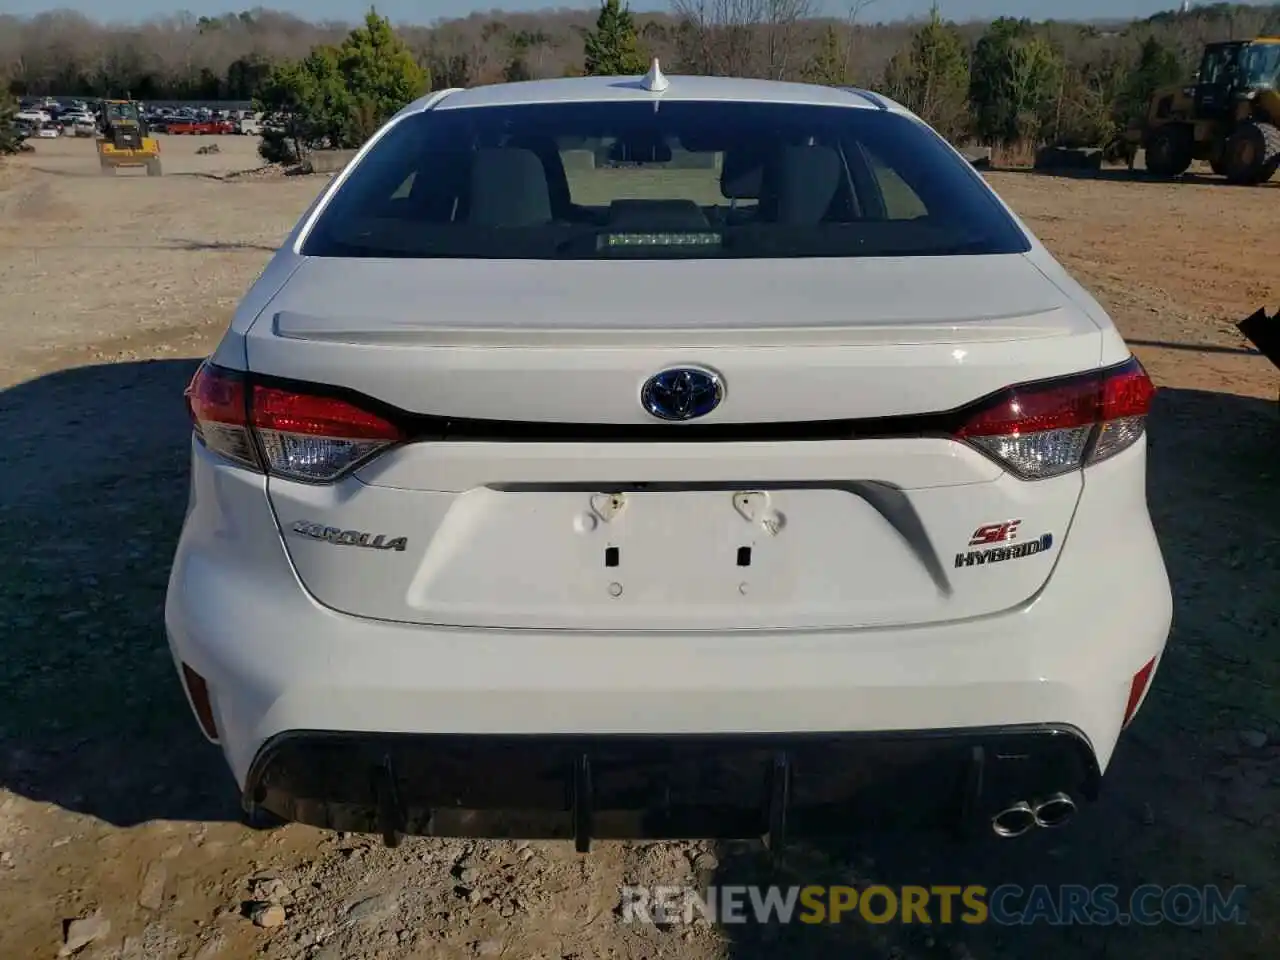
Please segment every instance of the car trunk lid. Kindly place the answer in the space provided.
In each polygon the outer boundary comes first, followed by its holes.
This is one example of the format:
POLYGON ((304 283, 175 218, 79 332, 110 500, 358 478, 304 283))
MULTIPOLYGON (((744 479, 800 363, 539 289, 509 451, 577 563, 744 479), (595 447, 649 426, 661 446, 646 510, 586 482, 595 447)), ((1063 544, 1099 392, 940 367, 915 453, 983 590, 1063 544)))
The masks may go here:
POLYGON ((1094 369, 1101 352, 1099 329, 1024 257, 1009 256, 870 261, 688 261, 650 262, 308 261, 249 332, 247 354, 253 372, 344 389, 431 421, 422 438, 386 452, 335 485, 308 485, 272 478, 268 489, 299 577, 320 602, 356 615, 428 624, 585 630, 812 629, 915 624, 984 615, 1020 604, 1044 585, 1070 523, 1082 484, 1079 471, 1037 483, 1017 480, 975 449, 930 431, 839 435, 835 421, 863 424, 950 411, 1011 384, 1094 369), (697 425, 655 422, 637 400, 643 381, 664 368, 685 365, 713 368, 726 384, 723 403, 697 425), (704 443, 697 430, 724 431, 704 443), (375 542, 404 549, 358 549, 375 542))

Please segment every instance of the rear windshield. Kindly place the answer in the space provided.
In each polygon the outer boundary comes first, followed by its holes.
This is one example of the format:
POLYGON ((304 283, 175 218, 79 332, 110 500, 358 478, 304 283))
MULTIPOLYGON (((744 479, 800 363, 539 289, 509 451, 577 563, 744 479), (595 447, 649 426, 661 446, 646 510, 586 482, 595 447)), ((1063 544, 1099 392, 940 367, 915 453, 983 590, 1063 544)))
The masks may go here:
POLYGON ((379 140, 333 197, 304 241, 303 255, 326 257, 478 258, 537 259, 845 257, 1019 253, 1030 249, 1027 239, 968 164, 951 152, 935 134, 912 119, 881 110, 794 104, 659 101, 534 104, 433 110, 403 118, 379 140))

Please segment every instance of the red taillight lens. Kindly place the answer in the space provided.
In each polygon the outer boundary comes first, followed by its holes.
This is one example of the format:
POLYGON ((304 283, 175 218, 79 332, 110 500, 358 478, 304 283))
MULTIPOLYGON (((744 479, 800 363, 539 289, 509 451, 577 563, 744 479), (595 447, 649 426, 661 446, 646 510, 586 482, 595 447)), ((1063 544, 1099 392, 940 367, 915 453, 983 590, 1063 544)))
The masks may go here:
POLYGON ((387 446, 403 439, 400 430, 391 422, 340 399, 312 396, 271 387, 255 386, 252 394, 251 419, 271 473, 304 481, 325 481, 332 480, 387 446))
POLYGON ((188 410, 195 432, 207 448, 226 458, 253 469, 261 470, 258 455, 248 428, 246 385, 242 374, 204 363, 197 371, 185 393, 188 410))
POLYGON ((1103 378, 1102 405, 1097 434, 1089 455, 1089 463, 1096 463, 1124 450, 1138 440, 1144 434, 1146 417, 1155 394, 1155 386, 1137 360, 1133 359, 1126 370, 1103 378))
POLYGON ((399 439, 399 430, 385 419, 339 399, 306 395, 272 387, 254 386, 252 403, 252 422, 257 429, 317 436, 337 436, 349 439, 392 440, 399 439))
POLYGON ((955 437, 974 445, 1023 479, 1042 479, 1066 473, 1112 456, 1136 442, 1145 431, 1145 419, 1156 389, 1138 361, 1134 357, 1125 363, 1100 372, 1008 388, 977 407, 954 432, 955 437))
POLYGON ((209 449, 240 464, 287 478, 311 482, 325 482, 334 480, 380 450, 403 439, 401 431, 390 421, 341 399, 306 394, 277 387, 247 386, 243 374, 206 363, 200 368, 187 391, 188 405, 196 432, 209 449))

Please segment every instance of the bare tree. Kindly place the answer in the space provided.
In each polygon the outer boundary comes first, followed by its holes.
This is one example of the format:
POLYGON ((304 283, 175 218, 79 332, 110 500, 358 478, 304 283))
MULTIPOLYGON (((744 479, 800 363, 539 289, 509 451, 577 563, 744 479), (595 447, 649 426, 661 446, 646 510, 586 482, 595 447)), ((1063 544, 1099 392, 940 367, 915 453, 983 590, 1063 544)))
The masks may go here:
POLYGON ((854 64, 857 58, 857 49, 861 35, 858 21, 865 10, 875 4, 879 0, 853 0, 848 9, 846 21, 847 25, 847 39, 843 69, 844 77, 852 77, 854 73, 854 64))
POLYGON ((811 19, 813 8, 810 0, 765 0, 765 15, 764 36, 769 78, 780 80, 796 75, 800 66, 798 53, 805 33, 804 28, 806 21, 811 19))
POLYGON ((686 67, 697 73, 725 76, 765 76, 769 74, 769 56, 759 43, 763 25, 767 22, 771 0, 674 0, 673 11, 680 20, 685 49, 686 67))
POLYGON ((799 75, 802 59, 799 55, 811 30, 812 0, 674 0, 673 13, 680 22, 679 33, 685 67, 699 73, 783 79, 799 75))

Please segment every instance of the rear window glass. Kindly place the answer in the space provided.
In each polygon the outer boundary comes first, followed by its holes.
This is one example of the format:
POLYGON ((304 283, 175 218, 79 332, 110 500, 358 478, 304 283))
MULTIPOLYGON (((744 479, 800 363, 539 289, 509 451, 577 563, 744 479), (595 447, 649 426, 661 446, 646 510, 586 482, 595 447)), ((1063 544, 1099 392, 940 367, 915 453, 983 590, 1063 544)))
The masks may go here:
POLYGON ((561 103, 441 109, 405 117, 376 143, 325 208, 305 240, 303 254, 324 257, 492 258, 510 259, 839 257, 1018 253, 1030 249, 1026 238, 968 164, 949 150, 935 134, 911 119, 884 111, 828 106, 684 101, 561 103))

